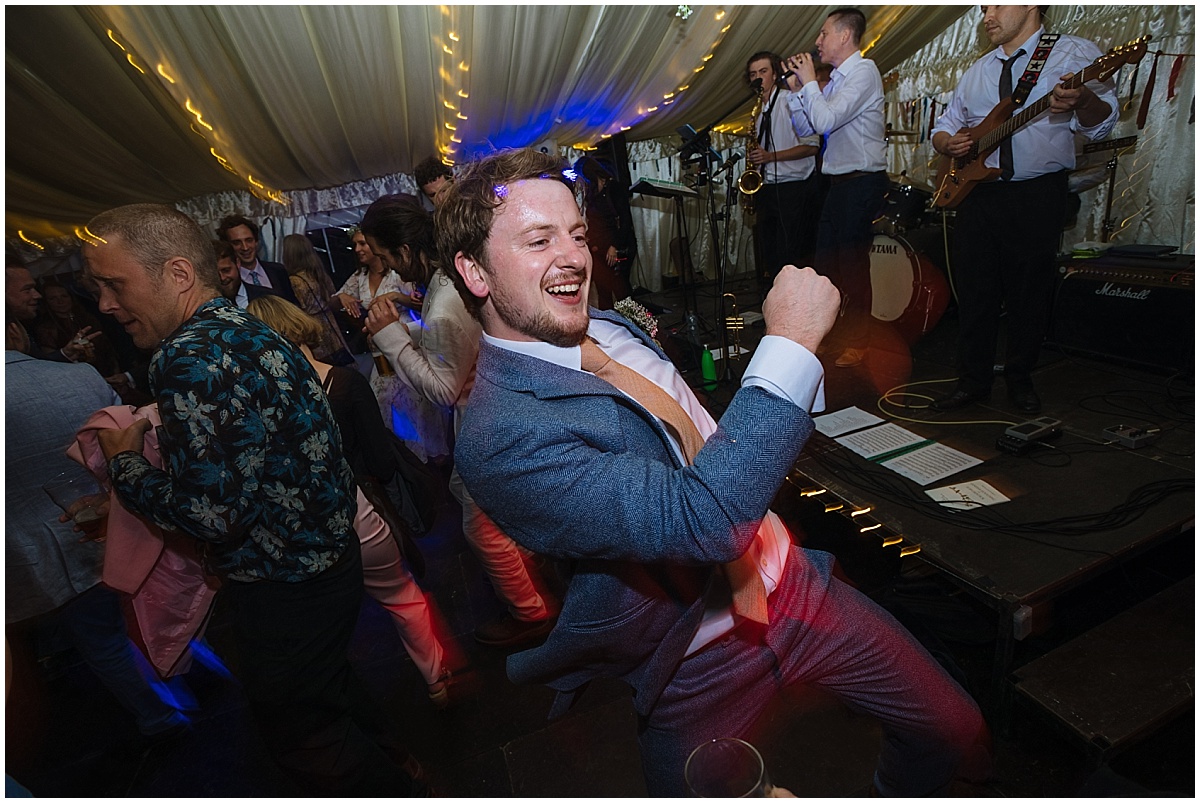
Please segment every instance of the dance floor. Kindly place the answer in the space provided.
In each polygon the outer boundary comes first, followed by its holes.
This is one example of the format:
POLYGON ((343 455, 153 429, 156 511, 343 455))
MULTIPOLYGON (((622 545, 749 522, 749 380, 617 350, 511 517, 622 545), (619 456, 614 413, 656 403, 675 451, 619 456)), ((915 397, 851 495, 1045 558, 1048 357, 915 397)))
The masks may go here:
MULTIPOLYGON (((456 679, 449 708, 436 711, 386 614, 365 597, 350 659, 427 769, 439 797, 638 797, 646 794, 636 742, 637 723, 627 689, 617 681, 595 682, 568 715, 552 723, 545 718, 553 696, 545 687, 516 687, 504 676, 504 652, 477 645, 470 636, 475 626, 501 612, 483 573, 464 543, 452 501, 431 533, 419 541, 429 566, 423 585, 438 606, 441 629, 449 639, 456 679)), ((52 627, 43 638, 44 660, 33 677, 18 678, 8 705, 5 771, 40 797, 77 796, 204 797, 301 795, 270 761, 252 725, 237 681, 199 663, 185 676, 196 702, 194 729, 171 743, 148 745, 139 739, 130 719, 75 655, 57 648, 52 627)), ((997 625, 993 610, 936 562, 915 556, 883 565, 855 568, 850 554, 841 557, 849 574, 863 573, 862 587, 905 623, 983 704, 993 726, 997 757, 995 777, 978 793, 1005 797, 1194 795, 1194 726, 1191 711, 1165 723, 1103 764, 1034 704, 995 696, 997 625)), ((802 797, 864 796, 878 752, 879 726, 821 692, 801 689, 787 692, 748 737, 761 747, 772 780, 802 797)), ((1192 574, 1195 559, 1190 528, 1180 537, 1158 539, 1112 571, 1098 574, 1057 597, 1051 624, 1014 645, 1013 666, 1020 665, 1192 574)), ((877 397, 904 382, 951 378, 957 323, 954 307, 909 351, 900 339, 880 335, 878 350, 858 369, 835 369, 836 350, 825 356, 829 410, 855 405, 878 415, 877 397)), ((1077 391, 1079 369, 1096 382, 1101 397, 1109 371, 1115 386, 1135 370, 1099 361, 1091 362, 1047 348, 1035 378, 1048 413, 1071 423, 1078 412, 1061 401, 1077 391)), ((1172 425, 1181 474, 1191 478, 1191 371, 1186 377, 1136 375, 1154 389, 1184 412, 1172 425)), ((743 279, 721 289, 706 283, 692 290, 685 306, 699 313, 702 341, 716 346, 713 305, 722 290, 735 293, 741 313, 759 309, 758 289, 743 279)), ((669 334, 682 323, 684 300, 678 290, 642 297, 663 309, 661 338, 678 354, 680 341, 669 334)), ((229 621, 219 602, 206 641, 215 653, 237 668, 229 648, 229 621)), ((956 417, 1024 419, 1006 403, 999 381, 989 407, 963 410, 956 417)), ((735 383, 719 383, 706 394, 716 413, 727 402, 735 383)), ((743 346, 752 347, 763 331, 752 323, 741 333, 743 346)), ((543 571, 549 589, 563 587, 552 562, 543 571)), ((685 373, 694 386, 704 384, 698 367, 685 373)), ((973 429, 947 430, 971 442, 973 429)), ((1076 454, 1071 472, 1089 461, 1085 454, 1076 454)), ((919 531, 905 534, 919 543, 919 531)))

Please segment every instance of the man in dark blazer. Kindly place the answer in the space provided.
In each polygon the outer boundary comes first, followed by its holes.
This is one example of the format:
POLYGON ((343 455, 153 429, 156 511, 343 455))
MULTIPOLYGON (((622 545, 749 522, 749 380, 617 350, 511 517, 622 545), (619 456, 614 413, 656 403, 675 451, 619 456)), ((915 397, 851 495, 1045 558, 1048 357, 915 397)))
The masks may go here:
POLYGON ((554 708, 560 713, 594 677, 619 677, 632 687, 647 789, 654 795, 682 796, 684 764, 692 748, 715 737, 744 736, 780 688, 796 683, 820 684, 883 724, 883 744, 873 791, 886 795, 922 796, 942 792, 958 774, 980 782, 991 769, 986 730, 977 706, 891 616, 832 575, 833 556, 795 547, 785 524, 767 508, 814 427, 808 409, 822 404, 822 370, 813 353, 835 320, 840 294, 813 271, 784 266, 763 306, 767 333, 719 425, 708 415, 658 346, 631 322, 586 307, 591 265, 584 224, 558 159, 528 149, 499 154, 469 166, 443 198, 437 214, 439 254, 484 330, 474 388, 455 451, 456 464, 479 505, 515 540, 532 550, 571 562, 571 576, 558 623, 543 646, 510 656, 507 672, 515 682, 542 682, 561 692, 554 708))
POLYGON ((272 288, 264 285, 256 285, 243 281, 242 276, 233 247, 225 240, 212 240, 213 246, 216 256, 219 282, 222 295, 242 309, 246 309, 250 300, 267 295, 282 295, 272 288))
POLYGON ((266 287, 298 306, 298 302, 291 285, 289 275, 285 267, 279 263, 258 260, 258 250, 260 229, 257 224, 242 215, 230 215, 223 218, 217 230, 218 238, 231 244, 237 258, 242 281, 248 286, 266 287))

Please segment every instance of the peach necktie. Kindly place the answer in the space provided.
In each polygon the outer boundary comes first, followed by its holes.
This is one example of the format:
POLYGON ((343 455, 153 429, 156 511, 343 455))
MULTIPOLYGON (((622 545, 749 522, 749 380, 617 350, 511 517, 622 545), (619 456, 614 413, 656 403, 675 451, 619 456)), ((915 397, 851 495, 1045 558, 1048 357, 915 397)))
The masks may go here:
MULTIPOLYGON (((612 385, 632 398, 661 421, 676 439, 688 463, 692 462, 705 441, 689 416, 674 398, 656 384, 621 363, 611 359, 590 339, 585 339, 581 345, 582 358, 581 367, 612 385)), ((748 550, 740 558, 724 565, 732 592, 734 612, 764 624, 768 621, 765 585, 748 550)))

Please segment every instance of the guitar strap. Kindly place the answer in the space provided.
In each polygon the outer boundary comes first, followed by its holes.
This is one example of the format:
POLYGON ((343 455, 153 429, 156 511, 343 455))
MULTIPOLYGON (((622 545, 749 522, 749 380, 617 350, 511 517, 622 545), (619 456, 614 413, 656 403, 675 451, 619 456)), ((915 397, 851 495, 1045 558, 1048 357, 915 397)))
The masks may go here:
POLYGON ((1057 34, 1043 33, 1025 69, 1012 93, 1011 98, 1014 105, 1018 107, 1022 106, 1036 83, 1054 46, 1059 39, 1061 35, 1057 34))

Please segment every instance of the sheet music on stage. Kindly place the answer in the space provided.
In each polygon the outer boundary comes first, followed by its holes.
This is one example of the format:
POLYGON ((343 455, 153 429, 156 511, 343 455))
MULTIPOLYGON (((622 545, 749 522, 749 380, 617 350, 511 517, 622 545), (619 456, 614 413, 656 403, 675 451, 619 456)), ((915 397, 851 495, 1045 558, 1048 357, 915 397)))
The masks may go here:
POLYGON ((657 197, 671 198, 676 197, 698 197, 698 192, 693 188, 679 182, 645 177, 641 177, 631 186, 629 191, 657 197))

